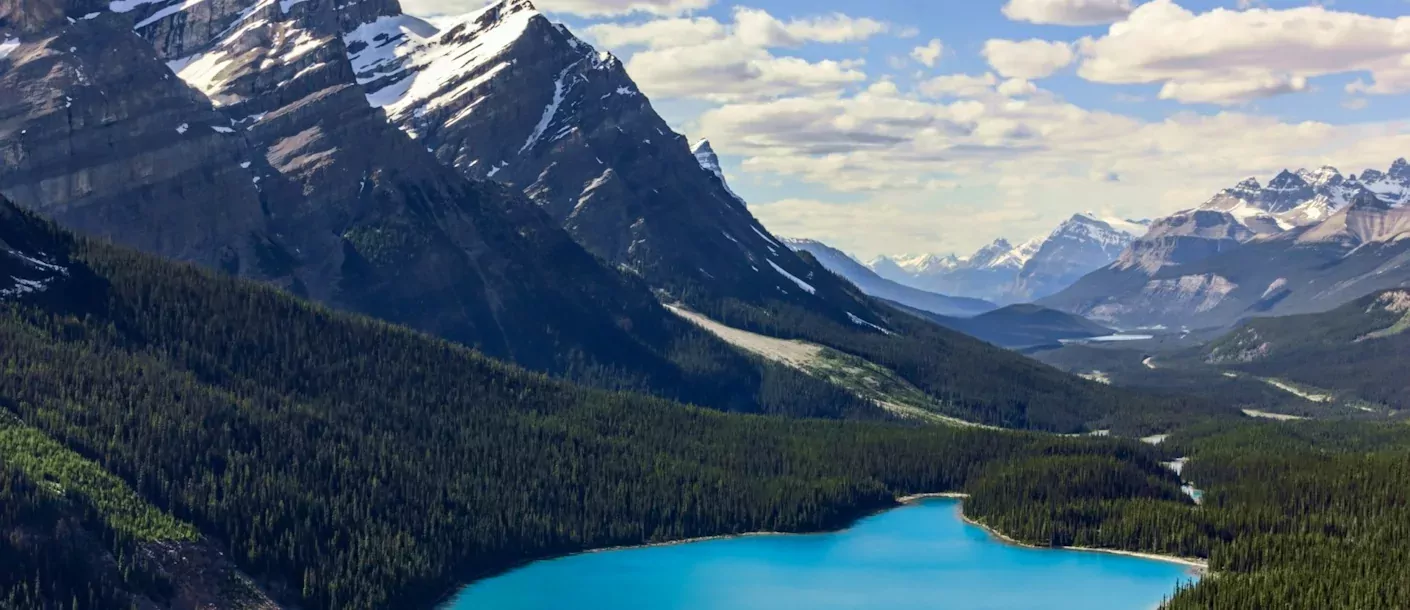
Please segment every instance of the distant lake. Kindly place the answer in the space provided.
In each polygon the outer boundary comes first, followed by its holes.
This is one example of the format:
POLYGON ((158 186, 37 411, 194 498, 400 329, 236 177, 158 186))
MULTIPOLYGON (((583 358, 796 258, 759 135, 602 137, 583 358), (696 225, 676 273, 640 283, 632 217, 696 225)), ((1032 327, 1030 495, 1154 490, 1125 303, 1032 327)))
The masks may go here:
POLYGON ((1068 339, 1060 340, 1060 343, 1069 344, 1117 342, 1138 341, 1144 341, 1153 339, 1154 335, 1142 334, 1115 334, 1109 335, 1076 339, 1068 339))
POLYGON ((819 609, 882 610, 1152 610, 1181 583, 1196 578, 1182 565, 1138 558, 1077 551, 1028 549, 1006 544, 960 518, 959 501, 933 498, 870 517, 841 532, 798 536, 756 536, 584 554, 535 563, 507 574, 470 585, 445 607, 450 610, 811 610, 819 609))

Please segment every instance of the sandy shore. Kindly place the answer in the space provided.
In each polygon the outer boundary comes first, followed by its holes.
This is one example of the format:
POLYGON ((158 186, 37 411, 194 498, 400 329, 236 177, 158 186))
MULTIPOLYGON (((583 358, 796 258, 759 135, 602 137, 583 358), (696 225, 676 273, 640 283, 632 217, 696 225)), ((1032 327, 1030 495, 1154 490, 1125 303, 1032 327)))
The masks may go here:
POLYGON ((900 497, 895 500, 901 504, 913 503, 921 500, 933 498, 964 499, 968 498, 969 494, 954 492, 942 492, 938 493, 930 493, 918 494, 900 497))
POLYGON ((1047 547, 1034 545, 1019 541, 989 526, 972 519, 961 511, 960 516, 967 523, 983 529, 992 536, 1006 543, 1025 548, 1041 550, 1065 550, 1100 553, 1133 557, 1182 565, 1190 568, 1194 572, 1201 575, 1208 574, 1209 570, 1207 561, 1202 559, 1180 557, 1176 556, 1101 548, 1068 546, 1064 547, 1047 547))
MULTIPOLYGON (((991 527, 971 518, 960 510, 959 515, 964 522, 982 529, 995 538, 1012 545, 1039 550, 1064 550, 1099 553, 1126 556, 1177 564, 1191 568, 1193 572, 1203 575, 1208 574, 1208 564, 1206 560, 1151 553, 1089 547, 1047 547, 1029 544, 1015 539, 991 527)), ((822 534, 827 532, 801 533, 772 532, 749 532, 749 533, 709 536, 654 543, 611 547, 589 550, 581 553, 593 553, 646 548, 665 547, 718 540, 768 536, 788 536, 822 534)), ((899 504, 911 504, 927 499, 967 499, 969 494, 957 492, 939 492, 908 495, 896 498, 899 504)))

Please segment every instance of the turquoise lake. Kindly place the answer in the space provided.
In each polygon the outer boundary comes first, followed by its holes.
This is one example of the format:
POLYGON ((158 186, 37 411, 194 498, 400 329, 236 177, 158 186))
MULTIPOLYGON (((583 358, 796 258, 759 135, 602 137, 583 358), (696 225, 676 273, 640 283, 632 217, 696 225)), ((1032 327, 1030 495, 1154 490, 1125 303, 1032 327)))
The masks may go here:
POLYGON ((841 532, 798 536, 756 536, 583 554, 541 562, 468 586, 446 605, 447 610, 761 610, 802 609, 955 610, 1149 610, 1157 607, 1181 583, 1197 578, 1179 564, 1106 554, 1074 551, 1028 549, 1006 544, 960 519, 958 500, 929 499, 868 518, 841 532))

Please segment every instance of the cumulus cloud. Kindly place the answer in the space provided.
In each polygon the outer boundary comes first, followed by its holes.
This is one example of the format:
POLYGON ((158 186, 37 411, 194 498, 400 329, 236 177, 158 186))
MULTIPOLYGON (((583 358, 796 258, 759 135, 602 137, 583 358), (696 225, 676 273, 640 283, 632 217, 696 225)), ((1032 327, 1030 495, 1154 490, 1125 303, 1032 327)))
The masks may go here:
POLYGON ((918 90, 926 96, 937 98, 953 97, 958 98, 975 98, 984 96, 990 92, 999 81, 993 73, 987 73, 982 75, 952 74, 938 76, 922 82, 918 86, 918 90))
POLYGON ((1410 17, 1386 18, 1333 10, 1319 5, 1287 9, 1215 10, 1197 14, 1170 0, 1153 0, 1136 8, 1126 20, 1112 25, 1106 35, 1082 40, 1079 75, 1093 82, 1121 84, 1162 84, 1161 97, 1191 103, 1239 104, 1268 96, 1309 90, 1308 80, 1323 75, 1342 73, 1370 73, 1372 81, 1355 83, 1348 91, 1359 94, 1394 94, 1410 92, 1410 17))
POLYGON ((1022 41, 991 39, 984 44, 983 54, 995 71, 1005 77, 1029 80, 1044 78, 1071 64, 1075 57, 1073 49, 1066 43, 1033 39, 1022 41))
POLYGON ((1017 240, 1039 235, 1076 210, 1104 207, 1128 217, 1149 217, 1196 205, 1213 193, 1248 175, 1272 175, 1281 169, 1333 164, 1349 170, 1384 166, 1390 160, 1410 153, 1410 122, 1339 125, 1316 122, 1287 123, 1271 117, 1228 111, 1212 115, 1180 114, 1158 121, 1080 108, 1026 81, 1005 81, 987 74, 937 76, 909 91, 890 86, 869 88, 853 95, 794 98, 726 104, 701 115, 698 129, 723 153, 741 159, 741 166, 750 176, 795 180, 818 186, 854 203, 789 201, 788 205, 758 206, 757 213, 773 228, 802 237, 833 238, 858 253, 935 250, 940 235, 961 252, 1003 234, 1017 240), (981 214, 990 209, 1010 210, 999 217, 981 214), (1015 90, 1028 97, 1013 100, 1015 90))
POLYGON ((911 52, 911 57, 920 63, 928 67, 934 67, 938 62, 943 53, 944 49, 943 42, 937 39, 931 39, 927 45, 914 48, 911 52))
POLYGON ((1011 20, 1045 24, 1074 25, 1074 26, 1107 24, 1119 21, 1132 12, 1132 0, 1009 0, 1002 8, 1003 14, 1011 20))
POLYGON ((605 46, 615 48, 639 48, 628 59, 627 68, 640 85, 653 96, 700 99, 723 102, 807 94, 833 90, 867 81, 863 61, 856 59, 808 61, 800 58, 775 54, 774 50, 800 47, 807 44, 837 44, 862 41, 891 30, 891 26, 877 20, 837 14, 783 21, 763 10, 740 7, 733 12, 733 21, 724 24, 713 18, 664 18, 633 24, 602 23, 587 28, 588 35, 605 46))

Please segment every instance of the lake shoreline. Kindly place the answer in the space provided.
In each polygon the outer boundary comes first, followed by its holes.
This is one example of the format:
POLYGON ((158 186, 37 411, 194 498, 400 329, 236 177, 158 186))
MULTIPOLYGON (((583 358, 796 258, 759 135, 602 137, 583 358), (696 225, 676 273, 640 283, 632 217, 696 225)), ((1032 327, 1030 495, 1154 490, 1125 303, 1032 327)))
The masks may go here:
POLYGON ((476 577, 448 591, 432 608, 436 610, 446 610, 458 594, 474 582, 516 570, 541 561, 550 561, 574 556, 630 550, 669 547, 705 542, 762 537, 787 536, 809 536, 835 533, 855 526, 862 520, 893 510, 918 503, 928 499, 947 499, 960 501, 959 516, 964 523, 978 527, 994 538, 1009 545, 1036 550, 1067 550, 1120 555, 1182 565, 1191 569, 1192 573, 1202 576, 1209 575, 1207 562, 1197 559, 1121 550, 1084 547, 1044 547, 1021 542, 964 514, 962 501, 969 498, 969 494, 961 492, 930 492, 895 497, 896 505, 864 512, 842 527, 808 532, 770 532, 766 531, 716 535, 665 541, 587 549, 523 561, 514 566, 476 577))
POLYGON ((996 539, 1010 545, 1037 550, 1064 550, 1108 554, 1139 558, 1176 564, 1188 567, 1194 573, 1203 577, 1210 573, 1207 560, 1170 555, 1094 547, 1064 546, 1040 546, 1020 541, 966 515, 961 508, 959 515, 965 523, 980 528, 996 539))

